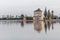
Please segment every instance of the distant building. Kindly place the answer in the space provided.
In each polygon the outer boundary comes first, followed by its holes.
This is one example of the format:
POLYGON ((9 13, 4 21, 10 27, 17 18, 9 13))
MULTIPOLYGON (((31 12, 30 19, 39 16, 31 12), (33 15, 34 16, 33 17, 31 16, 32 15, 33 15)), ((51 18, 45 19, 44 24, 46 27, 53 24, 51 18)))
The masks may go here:
POLYGON ((26 22, 27 21, 25 16, 24 15, 23 22, 26 22))
POLYGON ((42 10, 38 8, 38 9, 34 11, 34 15, 33 20, 38 21, 44 20, 43 19, 43 14, 42 10))

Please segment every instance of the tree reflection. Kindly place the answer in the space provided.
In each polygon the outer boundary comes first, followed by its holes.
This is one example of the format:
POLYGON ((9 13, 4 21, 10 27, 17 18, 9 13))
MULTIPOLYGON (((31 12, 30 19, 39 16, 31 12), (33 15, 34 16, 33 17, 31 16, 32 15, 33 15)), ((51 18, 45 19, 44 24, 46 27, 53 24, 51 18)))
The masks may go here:
POLYGON ((49 31, 50 29, 52 24, 52 29, 54 29, 53 25, 53 21, 45 21, 45 27, 44 25, 46 34, 48 29, 49 31))
POLYGON ((49 31, 51 26, 51 21, 47 21, 48 29, 49 31))
POLYGON ((53 22, 52 23, 52 31, 54 29, 53 22))
POLYGON ((39 31, 37 32, 42 32, 40 31, 45 30, 45 33, 47 33, 47 31, 52 29, 53 31, 54 27, 53 24, 57 22, 49 21, 44 21, 46 22, 41 21, 37 22, 38 21, 34 21, 34 30, 39 31))
POLYGON ((25 22, 21 21, 21 27, 24 27, 24 23, 25 22))
POLYGON ((47 22, 45 20, 45 26, 44 24, 45 32, 46 34, 47 32, 47 22))

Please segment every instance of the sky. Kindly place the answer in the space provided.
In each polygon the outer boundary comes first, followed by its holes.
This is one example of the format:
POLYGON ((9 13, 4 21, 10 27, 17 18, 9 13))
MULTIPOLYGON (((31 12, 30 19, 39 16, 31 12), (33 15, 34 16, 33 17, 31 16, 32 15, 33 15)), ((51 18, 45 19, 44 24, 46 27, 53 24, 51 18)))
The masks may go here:
POLYGON ((59 15, 60 17, 60 0, 0 0, 0 15, 18 15, 25 14, 23 15, 33 16, 34 9, 35 10, 39 8, 44 12, 45 7, 48 9, 46 10, 50 9, 51 11, 54 10, 54 14, 57 15, 59 15))

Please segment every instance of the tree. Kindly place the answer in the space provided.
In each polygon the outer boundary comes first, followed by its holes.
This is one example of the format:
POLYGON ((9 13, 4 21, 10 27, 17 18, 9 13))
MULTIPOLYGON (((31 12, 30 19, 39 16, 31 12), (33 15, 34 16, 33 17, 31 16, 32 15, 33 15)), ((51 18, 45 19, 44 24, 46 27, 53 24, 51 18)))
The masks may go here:
POLYGON ((48 12, 48 20, 51 16, 50 10, 49 9, 48 12))
POLYGON ((47 9, 45 8, 44 14, 45 18, 46 18, 48 14, 47 13, 47 9))
POLYGON ((21 13, 21 19, 25 18, 24 17, 23 13, 22 15, 21 13))
POLYGON ((53 15, 54 11, 52 9, 51 13, 52 11, 52 20, 54 15, 54 13, 53 15))

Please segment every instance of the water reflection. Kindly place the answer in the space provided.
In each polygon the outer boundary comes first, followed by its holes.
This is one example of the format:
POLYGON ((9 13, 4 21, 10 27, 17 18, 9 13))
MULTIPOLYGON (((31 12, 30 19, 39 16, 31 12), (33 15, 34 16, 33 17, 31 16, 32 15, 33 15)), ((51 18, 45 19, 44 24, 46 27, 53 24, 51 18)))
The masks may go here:
POLYGON ((22 21, 0 21, 0 24, 8 24, 6 25, 10 24, 14 24, 14 23, 18 26, 17 24, 20 24, 22 28, 23 26, 24 28, 25 24, 32 24, 33 22, 34 27, 33 25, 34 28, 33 29, 38 32, 40 33, 43 29, 44 30, 46 34, 49 29, 49 32, 51 28, 53 31, 54 27, 54 23, 56 23, 56 21, 37 21, 39 22, 35 21, 26 21, 26 23, 25 23, 22 21))
POLYGON ((34 30, 39 31, 37 32, 41 32, 44 28, 45 30, 45 32, 46 34, 48 30, 52 29, 53 31, 54 27, 54 23, 56 23, 56 21, 38 21, 40 22, 34 21, 34 30))
POLYGON ((53 22, 52 23, 52 31, 54 29, 53 22))
POLYGON ((42 30, 44 25, 43 21, 38 21, 40 22, 34 21, 34 30, 38 31, 39 32, 42 30))
POLYGON ((24 23, 25 22, 21 21, 21 27, 24 27, 24 23))
MULTIPOLYGON (((52 21, 45 21, 44 27, 45 27, 45 33, 47 33, 47 30, 50 30, 51 27, 51 24, 53 24, 53 22, 52 21)), ((53 25, 52 25, 53 26, 53 25)))
POLYGON ((20 39, 25 40, 31 40, 29 39, 34 40, 41 40, 39 39, 44 40, 56 40, 54 39, 59 40, 60 40, 60 34, 59 36, 60 32, 60 28, 59 23, 56 22, 58 21, 40 21, 38 22, 34 21, 34 22, 29 21, 25 22, 16 20, 18 21, 11 21, 7 20, 9 21, 0 21, 0 39, 3 38, 1 39, 6 39, 10 40, 8 39, 14 40, 12 39, 17 39, 22 40, 20 39), (56 36, 56 34, 57 34, 57 35, 56 36), (48 37, 47 38, 47 36, 48 36, 48 37))

